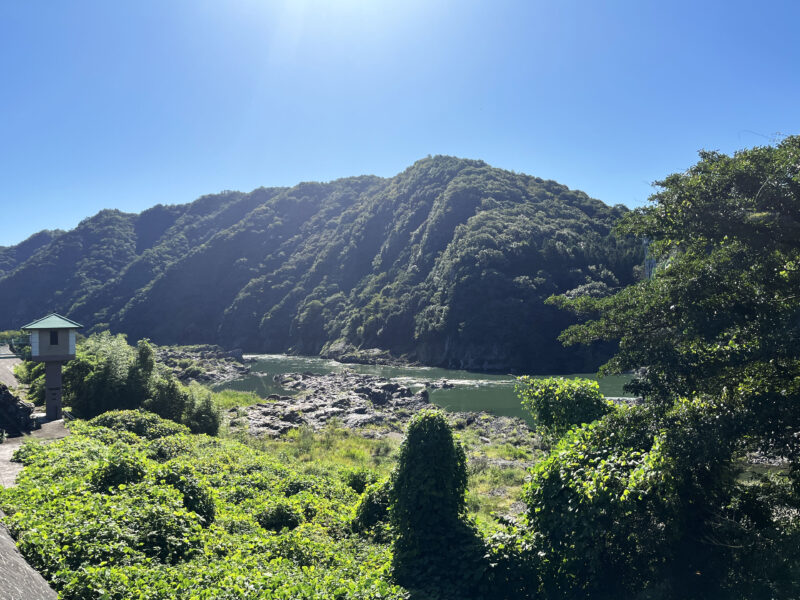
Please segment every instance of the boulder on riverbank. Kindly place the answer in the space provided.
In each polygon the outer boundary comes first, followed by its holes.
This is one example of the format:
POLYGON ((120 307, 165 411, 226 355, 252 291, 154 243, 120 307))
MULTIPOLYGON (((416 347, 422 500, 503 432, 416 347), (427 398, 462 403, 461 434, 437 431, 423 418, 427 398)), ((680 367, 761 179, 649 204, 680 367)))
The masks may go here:
POLYGON ((241 349, 227 350, 215 345, 196 345, 192 346, 154 346, 154 351, 158 360, 171 369, 177 378, 183 382, 196 381, 206 385, 220 383, 240 378, 249 373, 250 367, 244 364, 243 355, 241 349))
POLYGON ((325 345, 320 353, 321 358, 332 359, 342 363, 376 365, 401 366, 409 366, 417 364, 406 359, 397 357, 393 355, 387 350, 376 348, 360 349, 342 340, 339 340, 325 345))

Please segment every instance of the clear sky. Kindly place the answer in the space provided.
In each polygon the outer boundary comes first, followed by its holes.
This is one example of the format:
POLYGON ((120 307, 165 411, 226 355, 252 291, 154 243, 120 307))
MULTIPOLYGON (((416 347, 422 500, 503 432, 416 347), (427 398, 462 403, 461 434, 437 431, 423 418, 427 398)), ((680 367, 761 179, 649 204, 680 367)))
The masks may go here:
POLYGON ((185 203, 203 194, 365 174, 391 176, 430 153, 482 159, 495 166, 553 179, 612 204, 641 205, 652 191, 651 182, 692 165, 700 148, 725 151, 770 143, 780 134, 800 134, 800 1, 409 0, 76 0, 70 1, 0 0, 0 246, 12 244, 43 228, 69 228, 105 207, 138 212, 157 203, 185 203))

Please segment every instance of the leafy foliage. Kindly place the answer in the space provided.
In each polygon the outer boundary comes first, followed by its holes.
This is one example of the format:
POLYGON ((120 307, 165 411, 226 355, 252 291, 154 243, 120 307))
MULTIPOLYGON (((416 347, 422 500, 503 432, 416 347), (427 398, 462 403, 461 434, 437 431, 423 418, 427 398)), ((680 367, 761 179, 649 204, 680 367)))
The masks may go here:
POLYGON ((388 537, 387 525, 389 521, 389 513, 391 484, 388 478, 368 486, 363 492, 357 507, 353 525, 355 531, 365 533, 371 533, 381 540, 388 537))
POLYGON ((203 389, 196 385, 189 388, 188 403, 183 417, 183 421, 193 433, 204 433, 210 435, 216 435, 219 429, 221 420, 219 412, 212 399, 211 392, 203 389))
POLYGON ((0 505, 8 516, 4 518, 25 557, 57 588, 60 597, 69 600, 103 597, 118 600, 133 598, 175 600, 192 597, 236 600, 244 598, 355 599, 406 599, 409 594, 389 581, 390 549, 350 533, 350 517, 359 497, 337 476, 300 473, 284 461, 231 440, 168 432, 174 425, 150 414, 139 418, 110 418, 105 421, 119 429, 74 421, 72 436, 49 444, 24 444, 15 457, 26 465, 14 488, 0 490, 0 505), (110 486, 94 486, 95 472, 110 469, 108 465, 137 464, 136 477, 120 477, 110 486), (148 457, 160 455, 167 446, 173 449, 167 462, 157 462, 148 457), (138 435, 134 431, 149 432, 152 439, 138 435))
POLYGON ((800 538, 800 489, 796 486, 800 451, 800 366, 796 351, 800 338, 800 236, 800 138, 793 137, 776 146, 742 151, 732 156, 706 152, 691 170, 665 178, 651 205, 626 217, 621 230, 648 238, 652 254, 658 261, 653 277, 605 298, 554 298, 552 302, 597 319, 570 328, 561 336, 568 343, 619 339, 619 352, 605 367, 606 372, 641 369, 633 388, 645 396, 646 406, 616 410, 597 422, 569 432, 546 461, 536 467, 527 491, 528 529, 522 540, 541 557, 540 584, 547 597, 748 598, 790 598, 800 594, 800 561, 795 550, 800 538), (761 471, 753 467, 753 456, 770 466, 761 471))
MULTIPOLYGON (((195 385, 187 387, 179 383, 169 369, 158 363, 148 340, 141 340, 135 349, 129 346, 123 335, 113 336, 106 331, 80 341, 75 359, 67 363, 64 369, 64 398, 77 417, 88 418, 110 411, 144 408, 162 417, 186 424, 192 432, 214 435, 219 431, 220 415, 207 390, 195 385)), ((21 374, 24 382, 32 385, 29 397, 43 396, 44 374, 43 363, 26 363, 21 374)), ((124 412, 111 415, 97 424, 112 427, 116 419, 136 419, 141 420, 137 434, 144 435, 148 425, 143 417, 124 412)))
POLYGON ((142 479, 145 473, 145 466, 143 461, 136 453, 131 451, 126 445, 122 444, 111 448, 105 460, 91 473, 90 482, 93 488, 99 491, 105 490, 115 486, 125 485, 138 482, 142 479))
POLYGON ((394 536, 393 545, 393 566, 395 576, 400 583, 409 587, 427 589, 436 593, 459 598, 471 597, 479 591, 488 565, 483 564, 483 545, 474 528, 466 519, 465 497, 467 482, 466 459, 463 449, 453 438, 452 431, 443 415, 436 411, 421 411, 414 416, 408 426, 405 440, 400 449, 397 466, 392 474, 389 507, 394 536))
POLYGON ((124 411, 109 411, 89 421, 90 426, 105 427, 117 432, 129 432, 148 440, 154 440, 183 433, 188 433, 188 429, 184 426, 161 418, 154 414, 139 410, 128 410, 124 411))
POLYGON ((522 401, 522 405, 533 417, 539 429, 555 437, 559 437, 574 426, 595 421, 610 410, 609 405, 599 390, 599 385, 596 381, 584 379, 546 378, 539 379, 525 376, 518 379, 516 390, 522 401))

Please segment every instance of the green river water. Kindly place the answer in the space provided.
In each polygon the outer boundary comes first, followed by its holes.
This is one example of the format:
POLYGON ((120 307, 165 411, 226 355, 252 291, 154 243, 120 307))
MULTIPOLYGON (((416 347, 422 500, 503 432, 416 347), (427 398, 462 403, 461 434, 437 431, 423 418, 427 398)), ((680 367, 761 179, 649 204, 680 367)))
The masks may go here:
MULTIPOLYGON (((216 389, 231 389, 254 392, 262 397, 272 394, 285 394, 289 393, 273 381, 273 375, 291 372, 307 372, 323 374, 349 369, 359 373, 388 378, 408 386, 415 391, 424 387, 424 382, 445 379, 454 384, 454 388, 430 390, 430 401, 448 410, 459 411, 486 411, 494 414, 526 418, 514 389, 516 379, 514 375, 491 374, 431 367, 406 367, 375 365, 345 364, 332 360, 315 357, 280 355, 256 355, 251 366, 253 371, 249 376, 219 385, 216 389)), ((629 376, 609 376, 599 379, 593 374, 573 374, 564 377, 583 377, 598 380, 601 392, 607 396, 631 396, 621 388, 630 380, 629 376)))

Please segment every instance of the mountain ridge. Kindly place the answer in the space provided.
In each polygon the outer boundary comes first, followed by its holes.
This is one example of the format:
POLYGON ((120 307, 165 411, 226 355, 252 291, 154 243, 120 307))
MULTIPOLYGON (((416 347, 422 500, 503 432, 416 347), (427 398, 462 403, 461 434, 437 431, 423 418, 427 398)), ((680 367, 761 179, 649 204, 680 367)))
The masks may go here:
POLYGON ((35 252, 20 253, 19 245, 0 249, 0 270, 6 255, 8 268, 0 271, 0 329, 14 327, 49 310, 69 315, 94 330, 107 329, 164 343, 214 342, 251 351, 315 354, 337 348, 380 348, 428 364, 466 368, 531 370, 531 364, 548 371, 578 371, 597 366, 610 349, 563 349, 554 338, 573 319, 542 303, 551 294, 575 290, 599 294, 634 281, 642 250, 635 240, 616 239, 611 228, 628 209, 620 205, 612 207, 557 182, 494 168, 479 160, 435 156, 419 160, 394 177, 356 176, 324 183, 304 182, 292 187, 258 188, 248 193, 229 191, 203 196, 188 204, 157 205, 138 214, 106 209, 84 220, 73 230, 37 239, 35 252))

